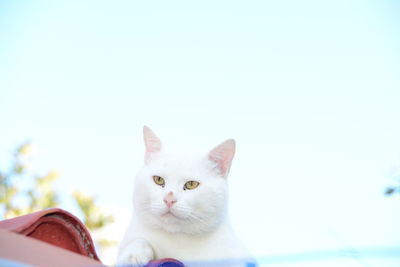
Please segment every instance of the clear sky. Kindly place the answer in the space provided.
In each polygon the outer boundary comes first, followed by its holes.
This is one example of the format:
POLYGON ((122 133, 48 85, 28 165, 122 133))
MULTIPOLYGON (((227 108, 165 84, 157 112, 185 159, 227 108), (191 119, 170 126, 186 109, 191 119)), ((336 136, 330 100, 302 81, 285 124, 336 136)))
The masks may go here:
MULTIPOLYGON (((400 3, 394 0, 372 1, 343 0, 333 1, 249 1, 0 1, 0 159, 4 160, 13 148, 25 140, 32 140, 37 148, 35 167, 39 170, 58 169, 62 175, 56 187, 66 193, 78 187, 98 196, 100 203, 117 213, 119 225, 124 225, 130 209, 133 178, 143 161, 142 126, 149 125, 165 143, 190 143, 207 151, 228 138, 236 138, 238 149, 230 175, 232 219, 238 233, 255 255, 270 266, 400 266, 400 195, 388 198, 383 195, 385 187, 394 182, 392 170, 400 165, 400 3)), ((66 200, 63 207, 73 209, 66 200)))

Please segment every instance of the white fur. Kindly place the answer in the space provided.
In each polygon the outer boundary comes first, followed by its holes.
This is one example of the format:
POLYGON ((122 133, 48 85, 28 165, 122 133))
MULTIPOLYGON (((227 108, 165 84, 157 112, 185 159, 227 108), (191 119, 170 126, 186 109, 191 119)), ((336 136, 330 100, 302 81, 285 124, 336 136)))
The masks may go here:
POLYGON ((250 254, 234 234, 227 215, 228 191, 228 186, 226 177, 233 157, 235 144, 233 140, 225 142, 213 150, 209 154, 183 153, 175 151, 164 151, 159 140, 149 128, 145 127, 144 131, 146 148, 145 159, 146 163, 136 176, 134 190, 134 209, 132 219, 124 238, 120 245, 118 259, 119 265, 128 263, 143 265, 153 259, 174 258, 184 262, 186 266, 194 265, 199 266, 207 262, 206 266, 217 265, 216 263, 224 263, 224 260, 235 260, 235 265, 230 262, 227 266, 240 265, 250 258, 250 254), (177 201, 169 210, 163 199, 171 191, 177 201), (191 179, 200 183, 197 188, 190 190, 184 190, 184 184, 191 179), (154 174, 165 179, 165 186, 156 185, 153 179, 154 174), (217 150, 220 161, 214 159, 212 152, 217 150), (221 154, 222 150, 226 155, 221 154))

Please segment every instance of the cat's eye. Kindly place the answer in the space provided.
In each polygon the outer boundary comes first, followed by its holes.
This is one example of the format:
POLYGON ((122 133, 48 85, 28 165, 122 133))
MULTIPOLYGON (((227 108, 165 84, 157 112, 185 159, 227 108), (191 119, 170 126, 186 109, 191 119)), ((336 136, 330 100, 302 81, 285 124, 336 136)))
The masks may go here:
POLYGON ((200 183, 196 181, 189 181, 187 182, 186 182, 184 186, 184 190, 190 190, 194 189, 198 187, 200 183))
POLYGON ((164 178, 163 178, 159 176, 153 176, 153 179, 156 184, 160 186, 164 187, 165 183, 165 182, 164 178))

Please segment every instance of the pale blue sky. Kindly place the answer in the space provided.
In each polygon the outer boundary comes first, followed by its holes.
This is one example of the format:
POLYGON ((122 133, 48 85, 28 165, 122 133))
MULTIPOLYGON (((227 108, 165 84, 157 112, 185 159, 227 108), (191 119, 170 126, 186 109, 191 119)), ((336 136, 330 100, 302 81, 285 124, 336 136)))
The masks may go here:
MULTIPOLYGON (((62 175, 57 186, 66 193, 78 187, 97 195, 102 204, 126 212, 130 207, 132 180, 142 161, 142 125, 149 125, 166 143, 189 142, 207 151, 227 138, 236 138, 238 147, 230 178, 232 193, 232 216, 238 232, 256 255, 263 258, 296 253, 356 249, 360 256, 351 256, 340 262, 335 259, 314 262, 315 266, 399 266, 400 258, 373 257, 369 249, 392 247, 400 256, 400 234, 399 197, 385 198, 382 191, 391 181, 389 171, 400 163, 400 21, 398 17, 400 6, 396 1, 107 1, 1 1, 0 7, 0 158, 6 158, 9 151, 26 139, 32 140, 38 149, 36 169, 58 168, 62 175)), ((298 261, 294 266, 314 266, 309 261, 298 261)), ((64 207, 72 208, 67 200, 64 207)))

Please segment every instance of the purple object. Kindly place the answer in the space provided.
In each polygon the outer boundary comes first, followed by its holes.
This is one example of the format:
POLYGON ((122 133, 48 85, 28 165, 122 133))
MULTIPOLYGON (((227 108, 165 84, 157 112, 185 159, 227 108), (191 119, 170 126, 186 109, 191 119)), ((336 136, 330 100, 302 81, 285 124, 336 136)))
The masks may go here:
POLYGON ((174 259, 166 258, 168 259, 157 260, 151 261, 148 265, 147 263, 146 267, 184 267, 183 263, 182 263, 179 261, 174 259))

